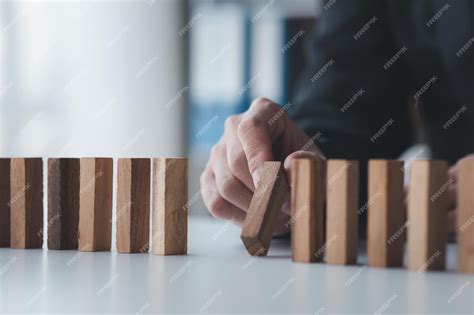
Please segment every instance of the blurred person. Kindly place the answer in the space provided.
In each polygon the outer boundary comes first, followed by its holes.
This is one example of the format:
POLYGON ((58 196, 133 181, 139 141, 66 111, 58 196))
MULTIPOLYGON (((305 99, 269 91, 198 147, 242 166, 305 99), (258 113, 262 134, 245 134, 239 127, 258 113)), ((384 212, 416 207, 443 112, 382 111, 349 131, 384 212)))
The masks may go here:
MULTIPOLYGON (((289 179, 291 160, 297 158, 327 159, 335 158, 360 160, 361 165, 361 205, 367 200, 366 183, 367 163, 368 159, 396 159, 415 142, 414 111, 420 117, 423 139, 429 146, 433 159, 446 159, 451 165, 449 175, 455 182, 448 189, 450 204, 449 219, 451 232, 454 228, 456 201, 455 195, 457 170, 456 163, 460 158, 474 158, 470 153, 474 152, 474 46, 474 2, 463 0, 452 2, 431 0, 405 1, 363 0, 353 1, 329 1, 324 3, 307 46, 307 65, 301 77, 297 98, 283 108, 265 97, 254 100, 246 112, 229 117, 225 123, 225 131, 218 143, 212 147, 208 163, 201 176, 201 192, 206 205, 214 217, 231 220, 242 225, 265 160, 282 160, 289 179)), ((275 234, 287 234, 290 210, 288 191, 275 234)), ((361 232, 365 231, 363 216, 361 232)))

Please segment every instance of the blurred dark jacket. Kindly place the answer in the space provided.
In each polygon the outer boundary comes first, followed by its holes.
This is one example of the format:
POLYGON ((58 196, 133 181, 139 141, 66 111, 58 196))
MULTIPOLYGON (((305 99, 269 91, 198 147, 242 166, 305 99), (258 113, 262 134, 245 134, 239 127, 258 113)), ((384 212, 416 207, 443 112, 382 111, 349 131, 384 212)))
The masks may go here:
POLYGON ((414 142, 414 136, 410 113, 410 99, 416 98, 418 102, 417 110, 421 116, 425 139, 431 148, 434 158, 445 159, 453 163, 459 158, 474 151, 474 1, 458 0, 449 2, 433 0, 384 0, 338 0, 325 2, 322 12, 315 25, 312 39, 308 44, 307 67, 301 79, 299 92, 288 112, 311 137, 319 131, 323 134, 317 142, 327 156, 363 160, 369 158, 396 158, 414 142))

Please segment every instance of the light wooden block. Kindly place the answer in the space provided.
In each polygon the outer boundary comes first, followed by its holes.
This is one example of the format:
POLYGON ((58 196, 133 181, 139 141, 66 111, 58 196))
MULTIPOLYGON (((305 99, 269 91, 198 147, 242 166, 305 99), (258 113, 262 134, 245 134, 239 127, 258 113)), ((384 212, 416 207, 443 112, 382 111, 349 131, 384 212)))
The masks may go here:
POLYGON ((12 248, 24 249, 31 248, 41 248, 43 243, 43 163, 42 158, 13 158, 11 161, 11 180, 10 184, 11 190, 10 204, 11 218, 10 239, 12 248))
POLYGON ((256 189, 246 216, 241 234, 241 238, 249 254, 255 256, 266 256, 273 236, 275 226, 284 201, 285 194, 289 189, 283 167, 281 162, 273 161, 264 163, 260 181, 256 189))
POLYGON ((178 255, 187 253, 187 229, 188 213, 187 209, 188 191, 188 160, 185 158, 159 158, 153 160, 153 235, 153 249, 152 247, 153 254, 160 255, 178 255))
POLYGON ((369 160, 368 181, 368 200, 372 200, 368 205, 368 220, 367 235, 368 265, 378 267, 395 267, 403 265, 404 239, 405 224, 404 219, 404 179, 402 170, 403 166, 403 161, 385 160, 369 160))
POLYGON ((326 247, 326 263, 331 264, 356 264, 358 252, 358 219, 359 197, 359 165, 358 161, 343 160, 329 160, 327 163, 327 208, 326 241, 328 244, 326 247))
POLYGON ((318 160, 314 161, 310 159, 296 159, 292 161, 291 172, 291 204, 292 214, 289 223, 291 224, 292 260, 296 262, 304 262, 308 263, 312 262, 321 261, 323 257, 324 233, 324 200, 323 187, 324 183, 323 168, 323 160, 318 160))
POLYGON ((447 176, 448 168, 448 164, 443 161, 419 160, 411 163, 408 197, 408 220, 410 224, 408 228, 408 269, 421 271, 430 270, 439 270, 445 268, 445 264, 447 233, 448 188, 449 184, 447 176))
POLYGON ((78 249, 79 204, 80 178, 80 160, 77 158, 49 158, 48 163, 48 249, 53 250, 57 250, 78 249))
POLYGON ((460 272, 470 273, 474 273, 474 159, 463 159, 458 164, 457 194, 457 243, 458 261, 457 265, 460 272))
POLYGON ((149 248, 149 228, 150 206, 150 159, 128 158, 120 158, 118 162, 117 189, 117 211, 116 215, 117 219, 116 240, 117 251, 121 253, 140 253, 147 252, 149 248))
POLYGON ((10 158, 0 158, 0 247, 9 247, 10 245, 10 186, 10 158))
POLYGON ((79 250, 84 251, 110 251, 111 247, 112 229, 112 200, 113 162, 113 158, 81 158, 80 163, 80 197, 79 220, 79 250))

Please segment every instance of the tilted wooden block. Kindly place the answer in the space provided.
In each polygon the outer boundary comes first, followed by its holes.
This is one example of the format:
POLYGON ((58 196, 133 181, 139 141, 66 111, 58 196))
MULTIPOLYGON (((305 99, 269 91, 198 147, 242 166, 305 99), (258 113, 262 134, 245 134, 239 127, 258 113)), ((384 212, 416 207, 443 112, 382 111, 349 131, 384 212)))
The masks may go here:
POLYGON ((359 166, 358 161, 344 160, 328 160, 327 165, 327 212, 326 235, 326 263, 331 264, 356 264, 358 252, 358 218, 359 196, 359 166))
POLYGON ((152 254, 163 255, 178 255, 187 253, 187 217, 188 213, 187 209, 188 191, 188 160, 185 158, 159 158, 153 160, 153 235, 152 239, 153 243, 152 254))
POLYGON ((112 227, 112 214, 113 158, 81 158, 80 163, 80 197, 79 220, 79 250, 84 251, 110 251, 111 247, 112 227))
POLYGON ((427 270, 437 270, 445 268, 445 253, 447 238, 447 221, 448 195, 447 190, 451 181, 447 179, 448 165, 445 161, 418 160, 411 163, 408 199, 408 219, 409 223, 408 232, 408 269, 422 271, 427 270))
POLYGON ((296 159, 292 162, 291 171, 291 204, 292 214, 289 223, 291 224, 292 260, 296 262, 312 262, 321 261, 323 257, 324 233, 324 200, 323 187, 324 183, 323 168, 323 160, 318 160, 314 161, 310 159, 296 159))
POLYGON ((147 252, 149 247, 149 227, 150 205, 150 159, 128 158, 122 158, 118 160, 117 193, 117 211, 116 215, 117 221, 116 239, 117 251, 123 253, 140 253, 147 252))
POLYGON ((43 243, 43 162, 41 158, 13 158, 11 161, 11 196, 10 200, 11 222, 10 235, 11 247, 20 249, 35 248, 41 248, 43 243))
POLYGON ((289 189, 283 167, 281 162, 273 161, 264 163, 260 181, 255 191, 246 216, 241 234, 241 238, 249 254, 255 256, 263 256, 267 255, 272 238, 275 226, 284 201, 285 194, 289 189))
POLYGON ((48 163, 48 249, 53 250, 57 250, 78 249, 79 204, 80 178, 80 160, 77 158, 49 158, 48 163))
POLYGON ((367 235, 368 265, 379 267, 394 267, 403 265, 403 252, 404 240, 403 235, 405 231, 404 212, 404 192, 403 162, 391 160, 372 160, 369 162, 368 195, 368 222, 367 235))
POLYGON ((9 247, 10 245, 10 186, 10 158, 0 158, 0 247, 9 247))
POLYGON ((461 272, 470 273, 474 273, 474 159, 463 159, 458 164, 457 197, 457 232, 458 270, 461 272))

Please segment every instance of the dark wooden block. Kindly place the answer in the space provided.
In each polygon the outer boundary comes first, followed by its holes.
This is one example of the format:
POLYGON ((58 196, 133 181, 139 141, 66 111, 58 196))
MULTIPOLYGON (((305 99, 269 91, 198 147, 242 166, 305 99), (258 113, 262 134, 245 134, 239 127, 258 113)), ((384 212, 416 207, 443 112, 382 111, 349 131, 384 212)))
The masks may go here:
POLYGON ((52 158, 48 160, 48 248, 54 250, 77 249, 78 245, 79 204, 80 178, 80 160, 76 158, 52 158))
POLYGON ((10 247, 10 183, 10 158, 0 158, 0 247, 10 247))

